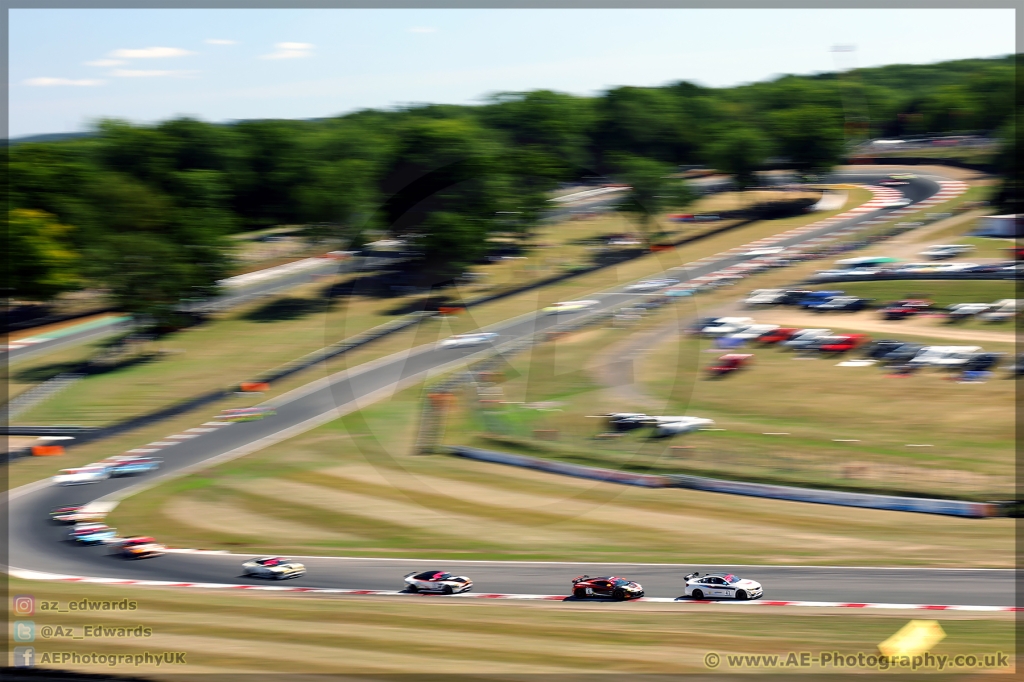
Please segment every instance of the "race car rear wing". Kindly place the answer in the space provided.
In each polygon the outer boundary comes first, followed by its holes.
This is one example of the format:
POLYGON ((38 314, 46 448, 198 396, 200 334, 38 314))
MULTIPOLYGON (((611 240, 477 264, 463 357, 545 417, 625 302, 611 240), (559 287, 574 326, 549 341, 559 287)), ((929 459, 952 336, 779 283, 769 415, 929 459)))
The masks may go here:
POLYGON ((683 580, 688 581, 690 580, 700 576, 700 572, 694 572, 685 576, 683 580))
POLYGON ((577 584, 579 582, 586 580, 587 580, 591 577, 588 575, 583 575, 575 578, 572 581, 573 584, 577 584))

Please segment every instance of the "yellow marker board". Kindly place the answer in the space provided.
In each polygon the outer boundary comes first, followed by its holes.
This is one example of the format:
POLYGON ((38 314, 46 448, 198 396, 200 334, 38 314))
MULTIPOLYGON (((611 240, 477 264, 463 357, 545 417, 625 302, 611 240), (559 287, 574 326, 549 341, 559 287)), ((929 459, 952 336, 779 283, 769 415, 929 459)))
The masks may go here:
POLYGON ((878 645, 880 653, 888 657, 920 655, 929 651, 947 635, 936 620, 928 621, 912 620, 892 636, 878 645))

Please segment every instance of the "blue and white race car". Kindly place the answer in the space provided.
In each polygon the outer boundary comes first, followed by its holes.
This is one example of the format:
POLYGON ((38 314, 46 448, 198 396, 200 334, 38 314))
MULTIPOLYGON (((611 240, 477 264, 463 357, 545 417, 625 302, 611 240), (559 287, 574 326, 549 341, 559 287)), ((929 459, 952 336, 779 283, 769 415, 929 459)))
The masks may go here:
POLYGON ((159 469, 162 459, 154 457, 118 456, 110 458, 104 462, 109 468, 111 476, 121 476, 141 474, 159 469))
POLYGON ((759 582, 741 578, 730 573, 710 573, 703 576, 696 572, 685 576, 686 585, 684 592, 684 596, 699 600, 712 599, 731 599, 744 600, 760 598, 763 594, 763 588, 759 582))
POLYGON ((117 533, 116 529, 100 523, 90 523, 86 524, 78 524, 69 534, 69 539, 74 542, 88 545, 107 544, 113 542, 117 537, 117 533))

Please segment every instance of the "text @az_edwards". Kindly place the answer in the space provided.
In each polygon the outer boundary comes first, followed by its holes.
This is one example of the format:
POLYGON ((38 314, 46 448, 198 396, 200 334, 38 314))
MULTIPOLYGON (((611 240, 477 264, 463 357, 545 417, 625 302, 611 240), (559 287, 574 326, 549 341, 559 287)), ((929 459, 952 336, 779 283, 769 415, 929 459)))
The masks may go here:
POLYGON ((849 670, 860 669, 883 670, 895 669, 924 670, 987 669, 996 670, 1009 667, 1009 655, 1002 652, 951 655, 926 653, 912 656, 901 655, 887 656, 874 652, 843 653, 837 652, 790 652, 786 654, 769 655, 761 654, 755 655, 707 653, 704 658, 705 666, 710 669, 728 668, 735 669, 809 669, 849 670))

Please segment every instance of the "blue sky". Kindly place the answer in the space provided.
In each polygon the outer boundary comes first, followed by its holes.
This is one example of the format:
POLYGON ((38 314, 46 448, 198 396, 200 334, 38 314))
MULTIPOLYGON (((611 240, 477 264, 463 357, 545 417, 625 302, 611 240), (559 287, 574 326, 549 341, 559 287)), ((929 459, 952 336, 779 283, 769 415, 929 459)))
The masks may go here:
POLYGON ((488 93, 545 88, 588 95, 616 85, 655 85, 685 79, 716 87, 761 80, 785 73, 810 73, 836 70, 834 45, 857 45, 850 64, 865 66, 1005 55, 1015 51, 1014 10, 356 10, 39 10, 9 10, 9 136, 87 130, 92 120, 107 116, 149 123, 184 114, 211 121, 253 118, 311 118, 411 102, 475 103, 488 93))

